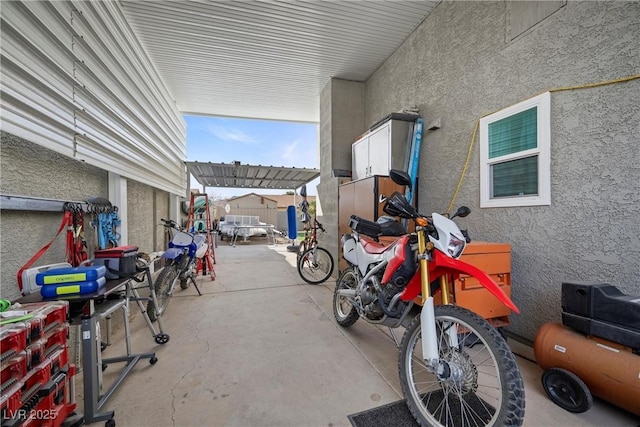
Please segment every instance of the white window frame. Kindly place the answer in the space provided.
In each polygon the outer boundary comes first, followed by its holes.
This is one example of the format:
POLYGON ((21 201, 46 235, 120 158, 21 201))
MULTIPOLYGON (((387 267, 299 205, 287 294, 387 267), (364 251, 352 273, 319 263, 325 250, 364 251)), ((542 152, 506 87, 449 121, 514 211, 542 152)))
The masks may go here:
POLYGON ((548 92, 529 99, 480 119, 480 208, 505 207, 551 205, 550 184, 550 147, 551 143, 550 130, 550 93, 548 92), (489 144, 488 129, 490 124, 537 106, 537 148, 489 159, 489 144), (491 166, 503 162, 532 156, 537 154, 538 160, 538 195, 491 198, 491 166))

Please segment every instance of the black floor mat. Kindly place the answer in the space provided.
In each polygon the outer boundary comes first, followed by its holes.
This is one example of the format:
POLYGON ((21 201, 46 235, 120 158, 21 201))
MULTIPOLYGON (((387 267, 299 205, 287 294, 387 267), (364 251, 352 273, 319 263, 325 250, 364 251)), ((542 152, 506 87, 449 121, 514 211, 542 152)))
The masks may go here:
POLYGON ((347 416, 353 427, 418 427, 418 425, 408 408, 405 401, 402 400, 347 416))
MULTIPOLYGON (((401 401, 395 402, 348 416, 348 418, 354 427, 413 427, 418 425, 408 408, 405 401, 401 401)), ((483 426, 496 410, 474 394, 464 397, 467 406, 475 409, 466 415, 476 414, 476 418, 474 421, 483 426)), ((434 411, 443 398, 445 394, 440 390, 431 393, 429 400, 429 410, 434 411)), ((460 412, 456 410, 460 405, 451 405, 449 415, 457 421, 460 417, 460 412)), ((445 420, 440 420, 443 425, 445 420)))

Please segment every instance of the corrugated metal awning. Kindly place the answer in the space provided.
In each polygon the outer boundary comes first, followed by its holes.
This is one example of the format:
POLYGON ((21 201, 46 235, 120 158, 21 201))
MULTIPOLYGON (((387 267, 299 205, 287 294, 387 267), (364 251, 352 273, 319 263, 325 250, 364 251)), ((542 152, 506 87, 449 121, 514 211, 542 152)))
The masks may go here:
POLYGON ((239 162, 224 163, 199 162, 186 162, 187 170, 199 183, 205 187, 246 188, 279 189, 296 189, 320 176, 320 171, 316 169, 271 166, 253 165, 244 165, 239 162))

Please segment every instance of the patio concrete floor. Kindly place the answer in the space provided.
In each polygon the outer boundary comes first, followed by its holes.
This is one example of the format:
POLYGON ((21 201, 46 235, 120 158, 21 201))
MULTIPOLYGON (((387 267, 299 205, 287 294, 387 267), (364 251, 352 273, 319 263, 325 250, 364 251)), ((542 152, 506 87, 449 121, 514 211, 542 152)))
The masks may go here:
MULTIPOLYGON (((161 320, 170 340, 167 344, 157 345, 137 308, 132 306, 131 339, 134 352, 156 351, 158 362, 152 366, 145 360, 138 363, 100 411, 114 410, 116 426, 351 426, 346 416, 403 399, 398 374, 398 352, 387 328, 373 326, 361 320, 348 329, 341 328, 334 320, 332 308, 333 279, 321 285, 308 285, 299 278, 295 266, 295 254, 287 251, 286 244, 271 245, 239 244, 234 248, 222 241, 217 249, 216 281, 203 276, 198 282, 203 295, 198 296, 193 286, 186 290, 177 290, 161 320)), ((526 387, 526 407, 525 426, 640 426, 640 421, 635 416, 596 398, 593 409, 581 414, 570 413, 553 404, 546 396, 540 383, 541 369, 532 361, 518 357, 526 387)), ((103 358, 124 354, 124 332, 122 328, 113 333, 111 346, 103 352, 103 358)), ((122 364, 112 364, 104 372, 104 386, 108 386, 120 371, 122 364)), ((82 373, 76 376, 78 411, 82 412, 82 373)), ((531 353, 529 347, 514 347, 514 352, 522 354, 531 353)), ((399 339, 403 331, 399 330, 395 333, 399 339)))

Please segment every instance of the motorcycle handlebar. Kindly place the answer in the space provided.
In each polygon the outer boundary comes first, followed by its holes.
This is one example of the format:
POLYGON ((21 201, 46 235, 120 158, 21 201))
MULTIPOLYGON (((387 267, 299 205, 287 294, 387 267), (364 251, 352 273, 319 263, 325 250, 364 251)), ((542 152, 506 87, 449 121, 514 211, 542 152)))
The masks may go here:
POLYGON ((160 218, 163 223, 162 225, 166 227, 174 228, 179 230, 180 228, 177 223, 173 220, 168 220, 160 218))

